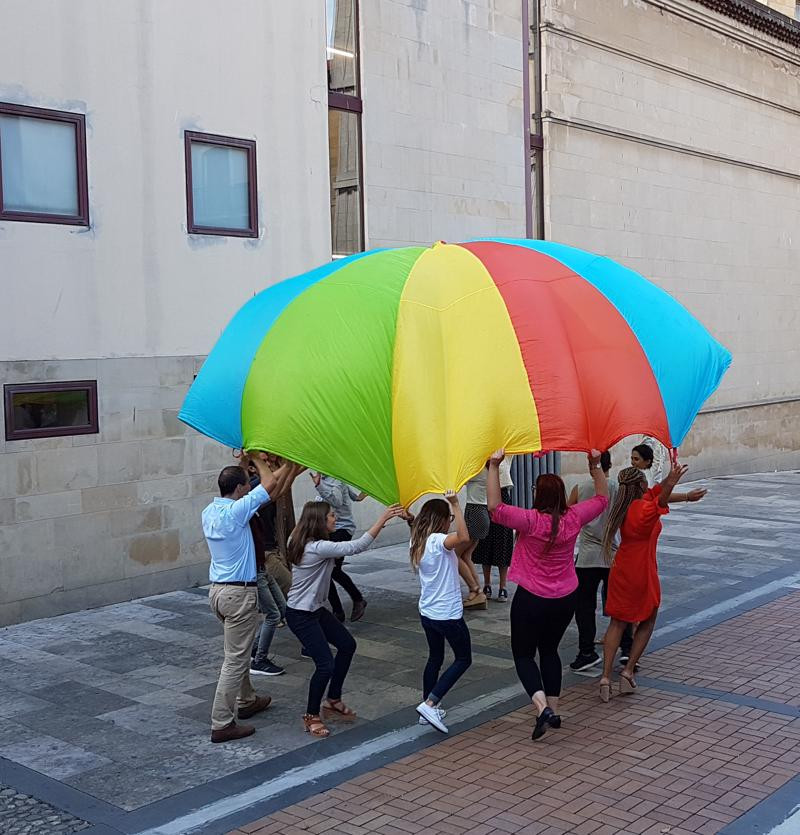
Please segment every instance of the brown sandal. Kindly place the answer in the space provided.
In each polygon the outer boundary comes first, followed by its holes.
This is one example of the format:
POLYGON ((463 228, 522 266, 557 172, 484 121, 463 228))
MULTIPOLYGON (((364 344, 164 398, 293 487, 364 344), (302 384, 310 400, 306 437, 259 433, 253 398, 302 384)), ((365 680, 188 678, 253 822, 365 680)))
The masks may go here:
POLYGON ((619 680, 619 691, 620 695, 632 695, 635 691, 637 686, 633 677, 628 676, 621 673, 619 680))
POLYGON ((329 736, 330 731, 323 723, 318 715, 305 714, 302 718, 305 726, 305 731, 309 733, 313 736, 322 738, 329 736))
POLYGON ((353 710, 343 703, 342 699, 336 700, 332 700, 328 699, 322 706, 323 713, 329 714, 333 714, 345 720, 351 721, 357 719, 356 714, 353 710))

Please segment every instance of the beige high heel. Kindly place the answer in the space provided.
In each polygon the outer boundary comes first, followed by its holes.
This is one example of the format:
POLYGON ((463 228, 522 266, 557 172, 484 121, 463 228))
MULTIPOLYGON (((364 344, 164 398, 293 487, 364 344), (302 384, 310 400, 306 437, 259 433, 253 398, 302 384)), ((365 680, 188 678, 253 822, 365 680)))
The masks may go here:
POLYGON ((470 590, 470 595, 463 602, 463 607, 473 609, 487 609, 487 596, 480 590, 480 586, 470 590))

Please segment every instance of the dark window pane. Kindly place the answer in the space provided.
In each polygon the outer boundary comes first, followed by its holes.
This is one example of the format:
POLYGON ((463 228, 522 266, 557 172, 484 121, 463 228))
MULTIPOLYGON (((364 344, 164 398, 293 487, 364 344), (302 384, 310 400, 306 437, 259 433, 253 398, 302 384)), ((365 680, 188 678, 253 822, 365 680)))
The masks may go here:
POLYGON ((329 144, 330 168, 332 248, 334 256, 351 254, 362 250, 362 219, 361 204, 362 196, 360 178, 360 115, 356 113, 329 109, 329 144))
POLYGON ((18 392, 13 394, 14 424, 16 429, 37 429, 58 427, 89 426, 89 391, 83 390, 40 392, 18 392))
POLYGON ((5 386, 5 406, 6 440, 95 433, 99 431, 97 421, 97 390, 95 381, 9 385, 5 386))
POLYGON ((328 86, 329 91, 358 96, 357 49, 355 0, 326 0, 327 46, 328 86))

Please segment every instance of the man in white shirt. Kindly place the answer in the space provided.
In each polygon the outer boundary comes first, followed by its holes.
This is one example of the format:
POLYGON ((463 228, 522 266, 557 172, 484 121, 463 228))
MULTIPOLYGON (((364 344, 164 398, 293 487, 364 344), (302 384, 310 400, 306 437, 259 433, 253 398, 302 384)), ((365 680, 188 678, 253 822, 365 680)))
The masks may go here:
POLYGON ((249 522, 259 507, 282 493, 303 468, 288 462, 272 473, 266 462, 266 456, 262 453, 251 457, 262 481, 251 491, 246 466, 249 460, 242 458, 242 466, 225 466, 218 478, 220 494, 202 513, 203 528, 211 556, 209 601, 212 611, 223 622, 225 655, 213 703, 211 741, 217 743, 241 738, 255 733, 255 726, 236 724, 237 708, 239 719, 248 718, 267 708, 271 701, 270 697, 256 695, 249 678, 250 655, 254 637, 259 624, 257 593, 255 548, 249 522))

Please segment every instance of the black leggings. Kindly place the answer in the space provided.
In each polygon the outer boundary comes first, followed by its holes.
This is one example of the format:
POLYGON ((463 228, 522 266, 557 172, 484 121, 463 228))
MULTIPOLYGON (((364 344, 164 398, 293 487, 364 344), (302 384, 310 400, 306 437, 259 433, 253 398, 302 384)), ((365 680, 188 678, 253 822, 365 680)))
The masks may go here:
POLYGON ((311 677, 308 694, 307 713, 311 715, 319 715, 321 703, 327 687, 327 698, 333 701, 341 700, 343 684, 356 649, 356 643, 349 631, 324 607, 312 612, 286 607, 286 621, 289 628, 299 640, 301 645, 312 658, 315 664, 315 670, 311 677), (335 657, 329 648, 332 644, 337 650, 335 657))
POLYGON ((556 697, 560 695, 561 688, 562 666, 558 651, 559 644, 574 614, 577 597, 577 590, 569 595, 558 598, 546 598, 535 595, 519 586, 513 598, 510 615, 512 652, 518 676, 530 698, 535 693, 543 690, 547 696, 556 697), (535 661, 538 650, 540 669, 535 661))

